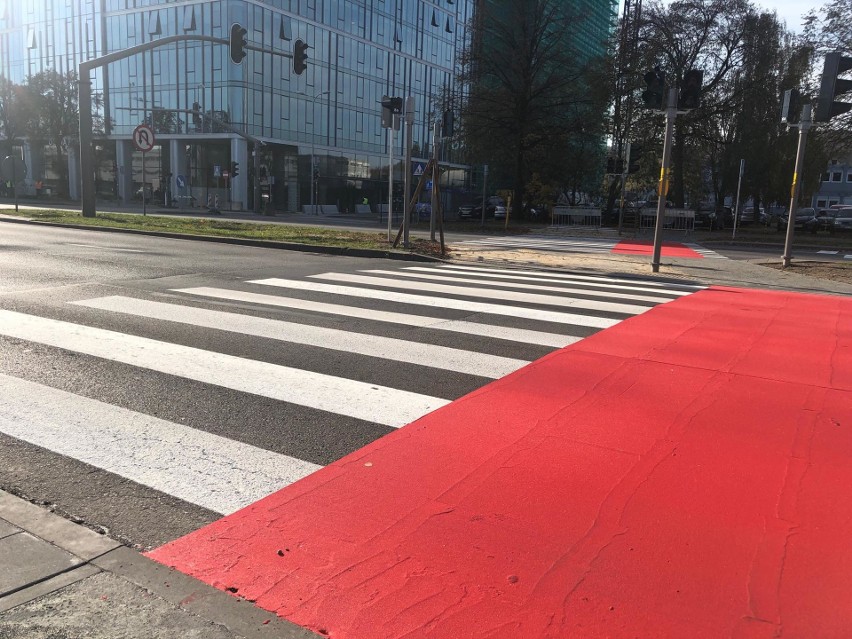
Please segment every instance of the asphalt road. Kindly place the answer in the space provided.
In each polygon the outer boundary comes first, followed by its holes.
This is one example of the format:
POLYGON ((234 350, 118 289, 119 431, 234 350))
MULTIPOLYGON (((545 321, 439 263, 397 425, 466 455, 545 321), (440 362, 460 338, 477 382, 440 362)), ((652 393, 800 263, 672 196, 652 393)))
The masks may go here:
POLYGON ((451 268, 386 260, 357 259, 201 242, 5 223, 0 236, 0 486, 135 546, 150 549, 194 530, 332 462, 407 423, 559 348, 666 301, 691 293, 696 287, 589 276, 541 278, 473 266, 451 268))

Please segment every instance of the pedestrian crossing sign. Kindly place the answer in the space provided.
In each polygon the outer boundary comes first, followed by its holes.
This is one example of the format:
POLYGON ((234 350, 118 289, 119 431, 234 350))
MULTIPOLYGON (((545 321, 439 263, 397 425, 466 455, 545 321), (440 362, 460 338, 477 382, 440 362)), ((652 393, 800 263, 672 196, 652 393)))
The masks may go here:
POLYGON ((418 162, 415 166, 413 174, 418 177, 423 175, 425 168, 423 164, 418 162))

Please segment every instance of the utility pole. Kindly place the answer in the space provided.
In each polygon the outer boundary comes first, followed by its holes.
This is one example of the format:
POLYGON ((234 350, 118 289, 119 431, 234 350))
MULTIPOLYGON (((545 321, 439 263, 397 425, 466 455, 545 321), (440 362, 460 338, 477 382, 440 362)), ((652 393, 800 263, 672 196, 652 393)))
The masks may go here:
POLYGON ((734 209, 734 218, 733 225, 732 240, 736 238, 736 233, 739 215, 738 212, 740 200, 742 180, 744 173, 745 163, 745 159, 741 159, 739 171, 738 187, 734 209))
POLYGON ((802 171, 808 132, 812 124, 812 107, 809 102, 803 105, 800 122, 798 125, 799 131, 798 147, 791 191, 791 203, 789 209, 784 251, 782 258, 782 268, 790 267, 792 257, 791 249, 801 184, 800 176, 802 171))
POLYGON ((482 198, 481 221, 481 226, 484 227, 485 223, 486 198, 487 194, 487 183, 489 167, 486 163, 483 167, 483 193, 482 198))
POLYGON ((657 215, 656 220, 653 248, 652 271, 655 273, 659 272, 661 256, 662 233, 669 177, 675 119, 677 115, 677 101, 678 93, 675 88, 668 88, 667 105, 665 114, 666 126, 664 141, 663 157, 658 189, 657 215))

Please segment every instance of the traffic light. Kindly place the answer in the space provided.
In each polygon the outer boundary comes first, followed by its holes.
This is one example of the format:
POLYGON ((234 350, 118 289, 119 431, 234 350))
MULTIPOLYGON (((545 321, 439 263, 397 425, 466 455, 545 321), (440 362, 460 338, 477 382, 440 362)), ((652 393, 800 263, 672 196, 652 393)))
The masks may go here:
POLYGON ((393 128, 394 122, 393 114, 402 114, 403 104, 403 99, 400 97, 389 97, 385 95, 381 100, 382 112, 381 120, 383 128, 393 128))
POLYGON ((231 173, 230 171, 231 178, 236 178, 239 174, 239 163, 235 161, 234 160, 231 164, 231 173))
POLYGON ((623 171, 623 159, 611 156, 607 158, 607 165, 606 174, 621 174, 623 171))
POLYGON ((296 75, 301 75, 307 68, 308 53, 309 45, 300 39, 297 39, 294 45, 293 64, 293 70, 296 75))
POLYGON ((444 111, 442 121, 442 129, 444 137, 452 137, 454 134, 454 113, 451 109, 447 109, 449 110, 444 111))
POLYGON ((852 89, 852 80, 841 79, 837 76, 852 68, 852 57, 845 57, 836 52, 826 54, 820 90, 814 120, 816 122, 827 122, 834 117, 852 110, 852 103, 838 102, 836 98, 852 89))
POLYGON ((645 108, 660 110, 664 109, 665 79, 665 75, 658 66, 651 71, 647 72, 644 76, 644 80, 647 88, 642 94, 642 98, 645 108))
POLYGON ((192 120, 193 124, 197 127, 200 125, 201 121, 200 109, 200 105, 198 102, 194 102, 192 106, 193 113, 192 114, 192 120))
POLYGON ((233 63, 240 65, 247 54, 245 50, 248 44, 247 37, 247 30, 238 23, 234 23, 231 27, 230 36, 230 57, 233 63))
POLYGON ((784 92, 782 107, 781 119, 782 123, 791 124, 795 124, 799 123, 801 114, 802 106, 801 93, 796 89, 789 89, 784 92))
POLYGON ((632 174, 637 173, 640 169, 640 162, 643 152, 643 145, 631 144, 629 154, 628 168, 627 173, 632 174))
POLYGON ((700 105, 700 99, 703 83, 703 71, 696 69, 689 69, 685 74, 680 89, 678 100, 678 110, 689 110, 698 108, 700 105))

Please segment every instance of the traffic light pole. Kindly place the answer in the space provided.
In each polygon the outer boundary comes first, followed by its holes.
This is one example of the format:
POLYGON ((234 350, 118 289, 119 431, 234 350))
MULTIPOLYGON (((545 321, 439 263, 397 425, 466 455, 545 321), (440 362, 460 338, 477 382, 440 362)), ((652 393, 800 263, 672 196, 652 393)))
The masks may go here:
POLYGON ((404 201, 402 227, 403 227, 403 245, 406 249, 410 247, 410 216, 409 205, 411 197, 411 169, 413 137, 414 115, 414 97, 407 97, 405 104, 405 120, 406 124, 405 141, 404 186, 404 201))
POLYGON ((394 175, 394 137, 396 119, 400 116, 394 113, 392 116, 392 126, 388 129, 389 141, 389 185, 388 208, 388 241, 390 244, 393 240, 392 236, 393 218, 393 197, 394 175))
POLYGON ((798 147, 791 191, 791 201, 789 209, 784 251, 782 258, 782 269, 790 266, 792 257, 791 249, 801 184, 800 177, 803 166, 807 135, 812 123, 811 119, 812 109, 811 104, 805 104, 802 109, 802 113, 799 125, 799 134, 798 147))
POLYGON ((661 257, 662 232, 664 219, 672 149, 674 126, 677 113, 677 89, 670 88, 668 92, 666 114, 666 126, 663 151, 663 156, 658 189, 657 212, 653 247, 652 270, 655 273, 659 272, 661 257))

